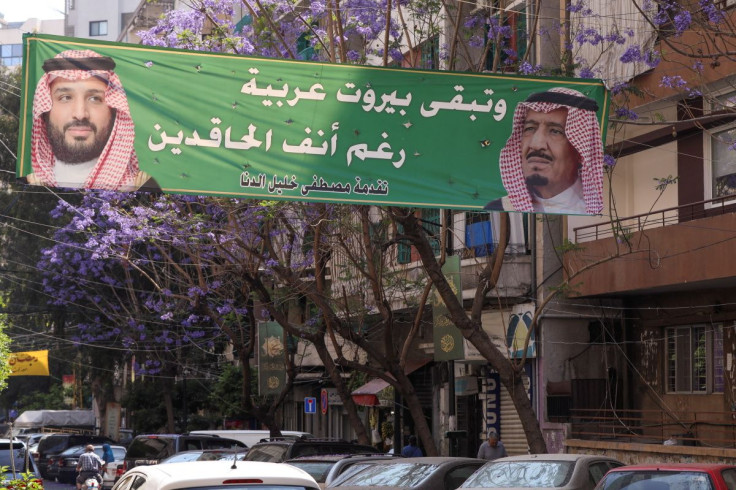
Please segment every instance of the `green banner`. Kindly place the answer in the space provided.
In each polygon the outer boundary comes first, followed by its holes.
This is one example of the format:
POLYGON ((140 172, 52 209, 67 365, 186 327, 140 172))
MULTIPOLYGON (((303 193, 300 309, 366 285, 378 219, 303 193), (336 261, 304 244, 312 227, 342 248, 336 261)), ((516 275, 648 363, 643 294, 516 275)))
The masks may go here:
MULTIPOLYGON (((433 331, 434 361, 442 361, 464 359, 465 355, 464 346, 464 338, 460 331, 450 319, 449 311, 436 289, 434 289, 431 298, 434 326, 433 331)), ((456 296, 462 303, 461 264, 459 255, 447 256, 442 269, 443 273, 456 296)))
POLYGON ((276 322, 265 322, 258 325, 258 359, 259 393, 261 396, 272 395, 278 395, 284 388, 286 381, 284 333, 282 327, 276 322))
MULTIPOLYGON (((68 50, 88 50, 114 61, 114 69, 101 62, 75 64, 77 70, 110 70, 119 80, 127 103, 116 107, 119 122, 128 107, 134 127, 133 148, 102 150, 99 156, 137 159, 134 174, 152 178, 150 186, 163 192, 248 198, 450 208, 476 210, 512 192, 504 188, 499 167, 499 154, 510 135, 515 106, 531 94, 558 87, 577 90, 598 104, 592 118, 605 130, 608 96, 601 81, 566 78, 544 78, 330 64, 188 51, 27 33, 24 38, 21 122, 16 176, 32 183, 61 187, 87 187, 138 190, 141 181, 125 184, 96 167, 78 181, 57 171, 53 155, 39 143, 51 131, 40 115, 33 117, 34 104, 42 108, 55 80, 64 79, 68 65, 47 61, 68 50), (37 92, 44 82, 50 87, 37 92)), ((117 123, 110 141, 128 133, 117 123)), ((592 140, 602 147, 603 134, 592 134, 592 140)), ((80 141, 85 137, 79 128, 75 137, 80 141)))

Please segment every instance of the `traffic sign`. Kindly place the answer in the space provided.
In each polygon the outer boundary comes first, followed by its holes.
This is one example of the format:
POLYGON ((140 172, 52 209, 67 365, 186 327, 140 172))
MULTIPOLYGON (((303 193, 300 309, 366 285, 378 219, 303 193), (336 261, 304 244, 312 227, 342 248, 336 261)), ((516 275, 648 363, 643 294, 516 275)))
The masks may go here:
POLYGON ((316 412, 316 397, 305 397, 304 402, 304 407, 305 413, 310 414, 315 414, 316 412))
POLYGON ((326 415, 328 410, 328 394, 327 389, 323 388, 321 391, 320 395, 321 407, 321 411, 323 415, 326 415))

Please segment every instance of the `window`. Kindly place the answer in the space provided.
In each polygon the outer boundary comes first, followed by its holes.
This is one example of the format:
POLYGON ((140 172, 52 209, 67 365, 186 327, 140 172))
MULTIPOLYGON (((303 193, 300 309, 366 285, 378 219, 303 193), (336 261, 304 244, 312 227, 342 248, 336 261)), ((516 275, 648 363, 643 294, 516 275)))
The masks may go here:
MULTIPOLYGON (((486 59, 485 70, 492 70, 497 49, 500 49, 497 71, 515 71, 518 64, 525 57, 527 46, 526 6, 524 2, 509 2, 504 11, 501 25, 498 24, 499 15, 493 15, 491 24, 486 25, 485 40, 493 43, 486 59), (501 39, 498 45, 493 41, 500 32, 501 39)), ((491 12, 497 12, 501 7, 498 1, 494 1, 491 12)))
MULTIPOLYGON (((435 256, 440 255, 441 249, 441 242, 440 238, 441 228, 441 214, 440 210, 436 208, 430 209, 423 209, 417 212, 417 217, 419 218, 421 227, 428 236, 428 239, 435 256)), ((420 260, 417 253, 412 247, 408 240, 402 240, 398 242, 397 261, 400 264, 405 264, 420 260)), ((397 232, 400 236, 403 232, 403 226, 397 224, 397 232)))
POLYGON ((16 66, 22 64, 22 44, 5 44, 0 46, 0 65, 5 66, 16 66))
POLYGON ((666 384, 668 392, 677 393, 702 393, 723 392, 724 387, 723 368, 723 332, 722 325, 696 325, 666 328, 666 384))
POLYGON ((494 235, 490 218, 491 214, 487 212, 468 212, 466 215, 465 232, 465 244, 464 257, 483 257, 492 254, 494 248, 493 241, 494 235))
MULTIPOLYGON (((710 161, 710 165, 706 165, 704 199, 716 199, 736 194, 736 152, 733 148, 736 143, 736 125, 732 124, 704 132, 705 137, 704 148, 704 156, 706 162, 710 161)), ((710 104, 710 112, 729 110, 733 111, 736 106, 736 92, 728 92, 715 97, 710 104)))
POLYGON ((92 36, 108 36, 108 28, 107 21, 92 21, 89 25, 89 34, 92 38, 92 36))

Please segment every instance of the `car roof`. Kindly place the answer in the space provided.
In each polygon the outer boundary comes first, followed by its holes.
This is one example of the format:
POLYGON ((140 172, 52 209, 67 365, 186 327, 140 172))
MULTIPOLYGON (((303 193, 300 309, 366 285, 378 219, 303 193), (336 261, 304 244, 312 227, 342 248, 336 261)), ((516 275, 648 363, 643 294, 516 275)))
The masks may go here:
POLYGON ((291 458, 285 461, 287 463, 291 461, 303 462, 307 461, 324 462, 335 462, 348 459, 355 460, 358 458, 372 459, 376 460, 383 456, 387 459, 392 459, 390 455, 386 455, 382 453, 335 453, 332 454, 308 455, 291 458))
POLYGON ((495 462, 531 461, 537 460, 548 461, 575 462, 581 460, 591 459, 600 460, 619 461, 614 458, 606 456, 591 455, 587 454, 549 453, 544 453, 540 454, 532 454, 503 457, 492 461, 495 462))
POLYGON ((721 463, 671 463, 661 464, 654 463, 650 464, 643 464, 631 465, 617 468, 610 470, 615 472, 624 471, 706 471, 715 471, 725 469, 731 469, 736 468, 736 465, 721 463))
POLYGON ((454 463, 473 463, 484 462, 476 458, 447 456, 426 456, 424 457, 410 457, 412 458, 397 457, 384 460, 380 460, 379 464, 383 465, 387 464, 418 463, 436 465, 454 463))
POLYGON ((230 480, 239 478, 260 479, 264 485, 296 485, 318 489, 318 485, 310 475, 301 469, 288 465, 277 463, 239 461, 234 465, 232 461, 197 461, 191 462, 172 463, 163 465, 140 466, 133 468, 129 473, 141 473, 146 475, 150 480, 154 479, 158 481, 156 488, 163 490, 186 487, 195 487, 221 484, 226 479, 230 480), (181 484, 186 481, 186 485, 181 484))

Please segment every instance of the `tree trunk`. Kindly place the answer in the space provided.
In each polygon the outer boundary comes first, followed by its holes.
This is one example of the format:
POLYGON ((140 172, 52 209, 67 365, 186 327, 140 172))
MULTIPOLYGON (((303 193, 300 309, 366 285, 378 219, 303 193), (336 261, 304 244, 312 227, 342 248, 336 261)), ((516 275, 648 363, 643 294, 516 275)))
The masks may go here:
MULTIPOLYGON (((501 382, 510 394, 524 430, 531 453, 546 453, 547 449, 536 414, 524 389, 521 375, 510 359, 495 346, 480 324, 480 308, 477 302, 483 300, 486 292, 492 288, 493 279, 489 273, 486 282, 480 281, 472 310, 479 313, 470 318, 455 293, 449 285, 420 224, 413 214, 398 210, 394 214, 396 219, 404 226, 404 233, 416 248, 427 272, 449 310, 452 322, 458 327, 463 336, 471 342, 488 361, 491 366, 499 373, 501 382)), ((494 257, 496 261, 503 260, 504 249, 497 250, 494 257)), ((493 270, 500 270, 497 261, 493 270)), ((501 237, 500 241, 504 242, 507 238, 501 237)), ((502 231, 508 228, 502 226, 502 231)))

